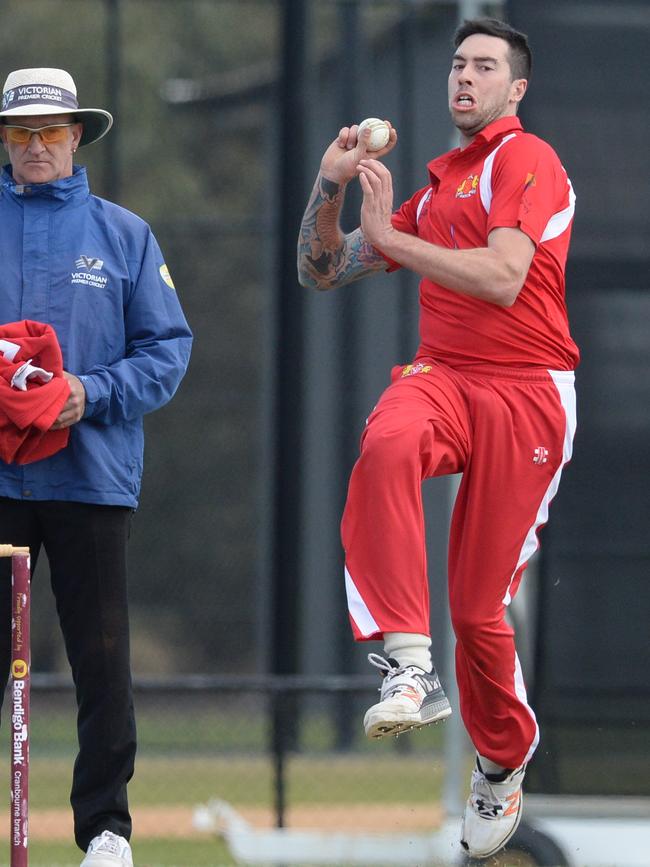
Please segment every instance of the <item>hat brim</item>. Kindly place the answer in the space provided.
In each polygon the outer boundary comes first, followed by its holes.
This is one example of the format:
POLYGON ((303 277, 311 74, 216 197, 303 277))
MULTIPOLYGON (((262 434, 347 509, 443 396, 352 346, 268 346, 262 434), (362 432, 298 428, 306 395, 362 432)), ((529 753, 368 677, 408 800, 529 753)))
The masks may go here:
POLYGON ((79 148, 100 140, 109 130, 113 123, 113 116, 108 112, 101 109, 85 109, 55 108, 50 105, 40 105, 30 106, 28 110, 19 107, 0 112, 0 118, 27 117, 32 117, 44 115, 73 114, 83 126, 82 135, 79 144, 79 148))

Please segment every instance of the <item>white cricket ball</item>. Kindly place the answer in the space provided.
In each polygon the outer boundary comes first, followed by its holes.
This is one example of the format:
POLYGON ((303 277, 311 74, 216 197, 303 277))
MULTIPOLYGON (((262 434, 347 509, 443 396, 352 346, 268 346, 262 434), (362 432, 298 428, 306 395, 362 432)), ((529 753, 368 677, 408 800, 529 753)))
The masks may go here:
POLYGON ((359 137, 363 130, 369 127, 371 130, 370 138, 367 147, 369 151, 376 151, 381 149, 387 145, 390 137, 390 130, 388 124, 384 121, 378 118, 366 118, 359 124, 358 133, 359 137))

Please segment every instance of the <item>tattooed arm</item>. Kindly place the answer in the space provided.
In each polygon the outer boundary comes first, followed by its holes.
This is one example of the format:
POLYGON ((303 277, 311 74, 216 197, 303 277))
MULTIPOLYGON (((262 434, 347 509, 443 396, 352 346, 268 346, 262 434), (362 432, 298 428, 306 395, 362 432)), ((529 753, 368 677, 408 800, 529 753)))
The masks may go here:
POLYGON ((298 245, 298 273, 301 286, 325 290, 341 286, 386 266, 385 260, 366 240, 360 227, 345 236, 339 227, 339 217, 345 195, 345 185, 329 180, 319 173, 301 224, 298 245))
MULTIPOLYGON (((339 220, 347 183, 357 176, 359 163, 367 154, 368 131, 357 139, 358 126, 340 129, 338 136, 327 149, 321 161, 321 170, 317 178, 301 224, 298 242, 298 274, 301 285, 322 290, 338 287, 385 267, 385 260, 366 239, 360 227, 345 236, 340 227, 339 220)), ((389 142, 382 150, 372 153, 379 158, 393 149, 397 140, 397 133, 391 126, 389 142)))

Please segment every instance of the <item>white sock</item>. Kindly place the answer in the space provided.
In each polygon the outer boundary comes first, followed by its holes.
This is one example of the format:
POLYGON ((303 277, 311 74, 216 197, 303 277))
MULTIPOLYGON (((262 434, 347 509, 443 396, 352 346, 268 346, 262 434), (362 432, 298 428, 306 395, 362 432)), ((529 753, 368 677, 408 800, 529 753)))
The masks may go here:
POLYGON ((479 763, 484 774, 497 775, 503 774, 507 769, 482 756, 483 755, 478 754, 479 763))
POLYGON ((396 633, 384 633, 384 649, 387 656, 396 660, 400 666, 414 665, 422 669, 426 672, 431 672, 433 665, 430 652, 431 638, 423 634, 396 633))

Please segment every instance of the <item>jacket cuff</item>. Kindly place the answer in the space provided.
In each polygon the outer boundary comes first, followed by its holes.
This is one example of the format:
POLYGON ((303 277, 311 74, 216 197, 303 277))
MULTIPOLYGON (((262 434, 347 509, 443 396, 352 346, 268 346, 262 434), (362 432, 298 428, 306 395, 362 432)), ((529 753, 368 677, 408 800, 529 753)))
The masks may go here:
POLYGON ((85 406, 83 418, 88 418, 92 417, 97 406, 97 404, 101 396, 99 387, 93 376, 87 375, 82 375, 78 377, 84 387, 86 395, 85 402, 85 406))

